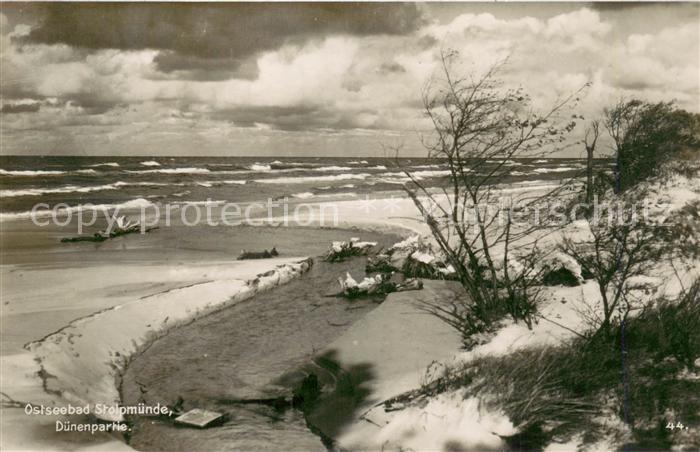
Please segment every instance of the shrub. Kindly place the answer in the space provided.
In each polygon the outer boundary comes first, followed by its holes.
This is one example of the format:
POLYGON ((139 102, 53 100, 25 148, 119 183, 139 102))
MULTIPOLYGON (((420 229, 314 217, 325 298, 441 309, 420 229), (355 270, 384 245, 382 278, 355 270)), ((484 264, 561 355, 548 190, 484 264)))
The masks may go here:
POLYGON ((617 203, 617 209, 610 212, 607 220, 594 215, 586 219, 592 240, 583 242, 573 237, 565 236, 559 250, 574 260, 581 269, 582 277, 591 276, 595 280, 601 297, 600 308, 602 315, 599 327, 606 334, 610 334, 614 317, 625 317, 633 310, 638 309, 639 300, 632 296, 634 287, 629 284, 634 278, 647 276, 659 262, 673 254, 675 246, 674 241, 669 241, 658 224, 639 217, 637 209, 647 193, 640 189, 609 198, 612 203, 617 203))
POLYGON ((571 287, 580 285, 578 278, 568 269, 564 267, 563 267, 547 272, 543 277, 542 283, 547 286, 553 286, 562 285, 571 287))
POLYGON ((604 125, 613 140, 616 153, 617 167, 617 191, 629 189, 649 177, 657 173, 664 163, 681 154, 698 155, 698 133, 700 126, 698 116, 676 107, 672 102, 660 102, 654 104, 635 99, 621 100, 614 106, 605 110, 604 125))
MULTIPOLYGON (((537 278, 523 261, 519 270, 512 269, 514 260, 532 260, 538 253, 530 235, 555 225, 513 220, 513 214, 516 210, 498 201, 494 186, 517 176, 511 163, 514 158, 553 155, 563 146, 581 116, 572 112, 586 86, 536 112, 533 99, 520 87, 509 88, 501 77, 505 62, 494 65, 482 73, 462 74, 457 52, 443 52, 441 56, 441 71, 429 81, 423 93, 424 111, 433 127, 421 142, 429 156, 449 171, 447 188, 442 191, 429 190, 419 175, 404 167, 404 172, 408 179, 403 188, 420 213, 447 267, 469 295, 469 301, 456 306, 457 316, 449 314, 451 326, 461 316, 468 324, 457 328, 464 334, 476 325, 476 329, 489 328, 500 313, 531 325, 536 292, 528 290, 537 278)), ((552 199, 569 187, 563 184, 543 194, 527 199, 527 205, 520 205, 519 216, 542 200, 552 199)))
POLYGON ((350 257, 361 256, 367 255, 377 244, 376 242, 363 242, 356 238, 352 238, 346 242, 333 242, 326 254, 324 258, 327 262, 341 262, 350 257))
POLYGON ((458 367, 442 367, 440 374, 425 382, 420 391, 410 394, 412 398, 466 388, 469 395, 479 394, 481 400, 495 408, 503 410, 520 430, 519 434, 508 440, 511 446, 532 449, 542 448, 553 439, 568 440, 574 433, 585 432, 584 440, 594 441, 606 433, 606 427, 598 421, 604 414, 612 414, 627 422, 631 431, 631 446, 642 448, 668 448, 680 442, 696 447, 700 446, 700 437, 688 438, 664 428, 671 421, 696 427, 700 421, 700 378, 683 378, 684 373, 698 370, 694 364, 700 354, 700 279, 674 301, 664 300, 639 316, 615 325, 611 337, 596 331, 557 347, 525 349, 500 357, 480 357, 458 367), (611 409, 607 399, 616 405, 611 409))
POLYGON ((457 275, 452 267, 448 265, 446 265, 441 261, 434 259, 429 262, 415 258, 413 254, 406 258, 401 268, 402 273, 407 277, 442 280, 457 280, 457 275))

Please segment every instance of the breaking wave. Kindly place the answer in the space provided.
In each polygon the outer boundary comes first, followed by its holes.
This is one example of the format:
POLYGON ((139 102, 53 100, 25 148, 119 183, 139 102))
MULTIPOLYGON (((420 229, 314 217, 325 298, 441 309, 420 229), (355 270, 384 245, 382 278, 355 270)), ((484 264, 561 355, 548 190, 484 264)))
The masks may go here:
POLYGON ((101 163, 90 165, 86 165, 89 167, 105 167, 103 166, 110 167, 120 167, 120 164, 116 162, 104 162, 106 163, 101 163))
POLYGON ((559 167, 555 168, 538 168, 533 170, 534 172, 539 173, 561 172, 574 171, 578 169, 579 168, 573 167, 559 167))
POLYGON ((362 173, 360 174, 344 174, 324 176, 289 177, 285 177, 265 179, 256 179, 252 182, 267 184, 281 184, 285 183, 290 184, 312 182, 322 182, 342 180, 364 180, 371 175, 366 173, 362 173))
POLYGON ((34 176, 57 175, 63 175, 67 173, 66 171, 42 170, 8 170, 0 169, 0 175, 15 176, 23 176, 30 177, 34 176))
MULTIPOLYGON (((99 204, 95 205, 85 204, 77 205, 55 210, 56 216, 63 216, 82 211, 109 210, 130 210, 146 208, 155 206, 155 204, 143 198, 139 198, 116 204, 99 204)), ((5 221, 18 219, 36 218, 45 218, 54 215, 54 210, 44 209, 43 210, 3 213, 0 213, 0 222, 5 221)))
POLYGON ((306 199, 314 197, 314 193, 310 192, 303 192, 301 193, 297 193, 292 195, 292 197, 302 199, 306 199))
POLYGON ((191 167, 187 168, 166 168, 146 170, 126 170, 126 172, 136 174, 151 174, 155 173, 166 174, 204 174, 212 172, 208 169, 204 168, 198 168, 191 167))
POLYGON ((0 190, 0 196, 6 198, 28 196, 40 196, 50 194, 81 193, 86 193, 100 191, 117 190, 123 187, 132 186, 157 187, 174 186, 184 186, 184 183, 170 183, 148 182, 127 182, 119 181, 114 183, 101 185, 89 186, 68 185, 54 188, 33 188, 10 190, 0 190))

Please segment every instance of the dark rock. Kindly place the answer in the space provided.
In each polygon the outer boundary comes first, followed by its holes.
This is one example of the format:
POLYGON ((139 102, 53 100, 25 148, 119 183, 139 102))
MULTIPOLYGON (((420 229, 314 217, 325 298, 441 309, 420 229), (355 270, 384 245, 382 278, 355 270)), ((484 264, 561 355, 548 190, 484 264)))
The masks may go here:
POLYGON ((261 252, 254 252, 243 250, 237 259, 240 260, 259 259, 263 259, 270 258, 280 255, 274 246, 271 251, 265 250, 261 252))
POLYGON ((580 284, 579 279, 568 269, 564 267, 561 267, 555 270, 551 270, 544 275, 542 279, 542 283, 547 286, 555 286, 562 285, 570 287, 579 286, 580 284))
POLYGON ((365 269, 366 273, 387 273, 391 274, 399 270, 390 264, 390 256, 382 254, 374 257, 369 258, 365 269))

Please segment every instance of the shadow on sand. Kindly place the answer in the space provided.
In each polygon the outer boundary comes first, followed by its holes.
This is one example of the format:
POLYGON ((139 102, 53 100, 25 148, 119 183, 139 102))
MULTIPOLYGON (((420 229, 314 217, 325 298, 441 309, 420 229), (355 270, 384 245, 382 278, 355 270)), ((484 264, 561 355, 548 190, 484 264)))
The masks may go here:
POLYGON ((307 379, 314 374, 318 380, 321 391, 311 402, 303 405, 304 414, 309 428, 320 437, 327 447, 332 447, 337 436, 345 426, 355 420, 361 407, 368 397, 371 391, 369 382, 375 378, 375 374, 370 363, 361 363, 350 366, 345 366, 339 361, 337 350, 330 350, 312 359, 311 363, 282 378, 281 383, 289 385, 293 381, 298 382, 294 385, 299 388, 301 379, 307 379))

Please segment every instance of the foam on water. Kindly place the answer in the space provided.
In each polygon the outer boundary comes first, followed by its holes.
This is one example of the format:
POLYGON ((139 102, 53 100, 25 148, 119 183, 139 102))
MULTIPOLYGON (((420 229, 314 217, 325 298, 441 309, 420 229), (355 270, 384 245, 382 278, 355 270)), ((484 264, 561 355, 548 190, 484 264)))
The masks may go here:
POLYGON ((345 166, 327 166, 323 167, 319 167, 311 170, 320 171, 351 171, 354 169, 353 168, 345 166))
POLYGON ((306 199, 314 197, 314 193, 310 192, 303 192, 301 193, 297 193, 292 195, 292 197, 302 199, 306 199))
POLYGON ((539 173, 544 173, 561 172, 574 171, 578 169, 574 167, 558 167, 556 168, 538 168, 533 170, 534 172, 539 173))
POLYGON ((344 174, 324 176, 313 176, 291 177, 285 177, 265 179, 255 179, 253 182, 265 184, 291 184, 311 182, 319 182, 345 180, 364 180, 371 175, 367 173, 362 173, 360 174, 344 174))
POLYGON ((45 188, 36 188, 0 190, 0 197, 7 198, 29 196, 41 196, 51 194, 86 193, 113 190, 117 190, 123 187, 135 186, 152 187, 185 186, 185 183, 171 183, 149 182, 130 182, 118 181, 113 183, 93 186, 86 186, 68 185, 59 187, 45 188))
POLYGON ((71 206, 54 210, 44 209, 32 211, 7 213, 0 213, 0 222, 5 221, 18 219, 37 218, 46 218, 54 215, 62 217, 68 215, 78 212, 89 211, 131 210, 143 209, 155 206, 155 204, 143 198, 138 198, 126 202, 115 204, 105 204, 93 205, 83 204, 76 206, 71 206))
POLYGON ((0 190, 0 197, 40 196, 47 194, 72 193, 86 193, 94 191, 115 190, 120 187, 116 184, 105 184, 107 185, 91 186, 83 186, 85 187, 71 185, 55 188, 43 188, 45 189, 36 188, 12 190, 0 190))
POLYGON ((87 166, 92 167, 102 167, 106 166, 107 167, 120 167, 120 164, 116 162, 104 162, 106 163, 101 163, 90 165, 87 166))
POLYGON ((188 168, 166 168, 146 170, 126 170, 126 172, 136 174, 151 174, 155 173, 166 174, 204 174, 212 172, 208 169, 204 168, 186 167, 188 168))
POLYGON ((40 170, 8 170, 0 169, 0 175, 15 176, 26 176, 24 177, 55 175, 62 175, 66 174, 66 171, 40 170))

